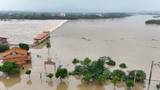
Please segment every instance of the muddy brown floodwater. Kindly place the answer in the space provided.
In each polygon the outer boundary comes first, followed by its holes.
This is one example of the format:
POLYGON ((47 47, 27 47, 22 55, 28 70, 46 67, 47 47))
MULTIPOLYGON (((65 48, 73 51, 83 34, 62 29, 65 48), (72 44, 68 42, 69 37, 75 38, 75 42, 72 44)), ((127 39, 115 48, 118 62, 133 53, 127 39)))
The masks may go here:
MULTIPOLYGON (((121 19, 111 19, 105 20, 107 19, 95 20, 74 20, 69 21, 61 27, 56 30, 52 33, 51 42, 52 47, 51 48, 51 55, 54 61, 59 65, 63 65, 63 67, 67 67, 71 72, 74 67, 71 62, 76 57, 81 59, 86 57, 90 57, 94 60, 101 56, 111 56, 117 63, 116 67, 110 69, 116 69, 120 63, 127 63, 128 68, 123 70, 127 72, 128 70, 139 69, 145 70, 148 79, 149 74, 150 66, 152 59, 156 62, 160 62, 160 26, 152 25, 145 25, 145 21, 152 18, 151 16, 141 15, 136 15, 138 16, 133 16, 121 19)), ((113 84, 107 82, 105 85, 89 84, 82 83, 79 79, 71 76, 62 82, 54 77, 52 81, 47 80, 45 73, 48 72, 54 73, 54 69, 53 66, 47 66, 46 72, 43 64, 47 57, 47 50, 45 47, 41 49, 31 49, 32 57, 32 64, 25 67, 32 70, 31 79, 30 81, 27 75, 22 74, 20 77, 7 79, 2 77, 0 79, 0 90, 59 90, 114 90, 113 84), (40 73, 42 73, 42 77, 40 80, 40 73), (42 57, 37 57, 38 54, 42 57)), ((153 75, 152 80, 160 80, 160 69, 158 66, 154 66, 153 71, 153 75)), ((135 90, 147 90, 147 86, 148 80, 146 80, 145 85, 136 84, 135 90)), ((124 83, 116 85, 116 90, 127 90, 124 83)), ((151 81, 151 90, 156 90, 156 81, 151 81)), ((23 29, 28 27, 14 27, 19 28, 23 29)), ((10 35, 10 32, 4 32, 6 34, 10 35)), ((26 36, 31 33, 27 32, 26 36)), ((14 35, 21 34, 22 33, 17 33, 14 35)), ((21 39, 26 40, 22 37, 21 39)), ((3 29, 0 31, 3 32, 3 29)), ((8 28, 11 26, 7 26, 8 28)))

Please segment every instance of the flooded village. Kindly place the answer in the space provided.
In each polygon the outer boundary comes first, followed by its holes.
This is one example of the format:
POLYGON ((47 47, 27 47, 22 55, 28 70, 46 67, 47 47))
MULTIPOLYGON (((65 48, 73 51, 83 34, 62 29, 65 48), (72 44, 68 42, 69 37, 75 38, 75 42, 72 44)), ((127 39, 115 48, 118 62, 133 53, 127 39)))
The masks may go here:
POLYGON ((130 89, 137 90, 154 90, 159 86, 159 81, 158 60, 158 54, 159 37, 158 32, 159 26, 146 26, 143 22, 152 16, 140 16, 133 16, 122 19, 108 20, 61 20, 57 21, 55 20, 47 20, 41 21, 37 20, 25 21, 0 21, 0 29, 3 30, 0 34, 1 38, 0 37, 1 48, 0 52, 1 60, 1 64, 0 89, 5 90, 22 90, 32 90, 37 89, 42 90, 46 89, 47 90, 96 90, 126 90, 130 89), (149 80, 151 72, 152 60, 155 60, 154 63, 151 80, 149 80), (117 25, 120 21, 121 23, 119 26, 115 27, 111 25, 117 25), (146 31, 153 27, 155 31, 146 31), (147 36, 142 36, 136 33, 142 33, 147 36), (135 19, 141 22, 135 24, 135 19), (156 50, 152 47, 157 47, 156 50), (28 31, 21 32, 24 30, 28 31), (27 29, 31 29, 29 31, 27 29), (154 54, 151 52, 155 52, 154 54))

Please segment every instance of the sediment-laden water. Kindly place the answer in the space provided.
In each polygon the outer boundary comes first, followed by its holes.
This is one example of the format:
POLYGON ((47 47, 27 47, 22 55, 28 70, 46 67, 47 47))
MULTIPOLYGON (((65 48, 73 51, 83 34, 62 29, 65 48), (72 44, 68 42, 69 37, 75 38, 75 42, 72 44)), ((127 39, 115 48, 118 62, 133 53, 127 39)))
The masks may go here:
MULTIPOLYGON (((160 26, 154 25, 145 25, 145 21, 152 18, 149 16, 140 15, 138 16, 133 16, 121 19, 111 19, 105 20, 107 19, 95 20, 74 20, 69 21, 61 27, 57 29, 52 33, 51 42, 52 47, 51 50, 51 55, 53 59, 57 64, 57 65, 61 64, 65 67, 69 68, 71 71, 73 68, 72 61, 74 57, 81 58, 89 57, 94 60, 101 56, 110 56, 117 62, 117 66, 111 69, 118 68, 118 64, 123 63, 127 63, 128 67, 125 71, 136 69, 144 69, 147 74, 147 78, 148 78, 150 67, 151 62, 153 59, 156 63, 160 61, 160 26)), ((28 81, 28 77, 25 75, 23 75, 19 78, 15 78, 8 80, 2 79, 0 83, 0 87, 4 90, 8 87, 8 90, 33 90, 37 89, 42 90, 96 90, 112 90, 113 86, 110 82, 105 85, 87 85, 83 83, 79 80, 73 77, 70 77, 62 82, 54 78, 52 83, 49 83, 45 76, 45 72, 54 72, 53 67, 49 66, 47 67, 47 71, 44 70, 44 66, 43 62, 47 59, 47 50, 45 47, 41 49, 31 49, 32 55, 32 65, 27 66, 32 69, 31 81, 28 81), (44 74, 43 75, 42 81, 39 77, 40 73, 44 74), (41 58, 38 58, 37 55, 41 55, 41 58)), ((17 25, 13 31, 8 32, 2 29, 0 34, 1 36, 3 31, 6 35, 12 33, 11 35, 15 35, 16 38, 16 32, 24 33, 23 31, 27 30, 27 26, 22 32, 19 30, 23 29, 23 26, 17 25)), ((152 79, 156 80, 160 80, 160 69, 157 64, 153 69, 153 75, 152 79)), ((118 84, 115 90, 126 90, 125 84, 118 84)), ((147 85, 147 81, 144 86, 137 84, 135 90, 147 90, 142 88, 147 85)), ((156 90, 155 84, 158 82, 153 81, 151 86, 151 90, 156 90)), ((40 24, 40 28, 47 27, 48 24, 40 24)), ((12 24, 8 24, 10 25, 6 25, 6 28, 13 28, 12 24)), ((23 36, 19 36, 24 40, 23 36)), ((26 35, 31 33, 27 32, 26 35)), ((2 23, 0 27, 1 29, 2 23)), ((31 22, 33 21, 28 21, 31 22)))

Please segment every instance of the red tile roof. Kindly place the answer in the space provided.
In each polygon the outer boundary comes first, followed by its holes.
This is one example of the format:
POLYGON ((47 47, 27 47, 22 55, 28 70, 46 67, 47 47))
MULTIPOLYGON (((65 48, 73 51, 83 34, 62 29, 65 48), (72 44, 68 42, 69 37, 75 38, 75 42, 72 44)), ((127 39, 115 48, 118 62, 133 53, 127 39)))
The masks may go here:
POLYGON ((40 40, 44 38, 49 36, 49 31, 45 31, 39 34, 35 37, 34 36, 34 40, 40 40))
POLYGON ((4 61, 4 62, 7 61, 14 62, 20 65, 20 66, 24 66, 22 65, 27 64, 28 61, 31 61, 31 55, 32 54, 28 53, 28 51, 20 48, 15 47, 13 48, 2 53, 1 52, 2 58, 4 61), (15 56, 14 54, 15 52, 15 56))

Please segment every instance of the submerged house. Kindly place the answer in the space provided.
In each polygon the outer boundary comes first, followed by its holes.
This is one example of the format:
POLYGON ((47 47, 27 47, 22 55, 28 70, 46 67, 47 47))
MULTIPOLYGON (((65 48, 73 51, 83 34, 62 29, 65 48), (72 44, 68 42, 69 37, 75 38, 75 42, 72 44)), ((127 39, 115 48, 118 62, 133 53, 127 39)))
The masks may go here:
POLYGON ((0 44, 3 45, 7 45, 8 43, 7 38, 5 37, 0 37, 0 44))
POLYGON ((3 62, 7 61, 12 62, 14 62, 22 67, 23 67, 23 65, 30 63, 31 63, 31 53, 26 50, 19 48, 15 47, 11 49, 6 51, 1 54, 3 61, 3 62))
POLYGON ((50 32, 48 31, 43 31, 43 32, 39 34, 34 37, 34 43, 37 44, 38 44, 42 42, 50 37, 50 32))

